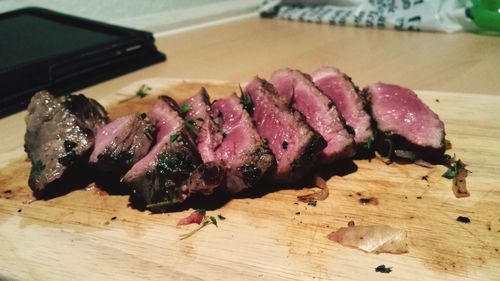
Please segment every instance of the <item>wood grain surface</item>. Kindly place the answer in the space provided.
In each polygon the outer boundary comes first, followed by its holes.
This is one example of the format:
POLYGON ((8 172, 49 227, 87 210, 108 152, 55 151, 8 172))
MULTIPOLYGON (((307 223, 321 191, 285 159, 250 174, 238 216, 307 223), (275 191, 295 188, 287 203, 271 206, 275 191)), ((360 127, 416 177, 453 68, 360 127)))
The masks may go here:
MULTIPOLYGON (((444 92, 417 91, 418 95, 445 121, 447 137, 453 144, 452 153, 456 153, 468 166, 472 173, 468 178, 469 198, 456 199, 451 190, 451 181, 440 176, 446 169, 440 166, 430 169, 413 165, 385 164, 378 159, 348 161, 314 171, 328 177, 329 198, 314 207, 297 201, 296 196, 311 192, 306 183, 298 187, 287 187, 274 184, 261 184, 252 191, 232 199, 222 196, 196 198, 188 205, 169 213, 153 214, 136 210, 128 206, 128 196, 121 194, 107 195, 97 189, 73 191, 64 196, 28 204, 23 203, 31 194, 27 181, 30 166, 22 149, 23 119, 25 112, 0 120, 3 147, 0 155, 0 280, 270 280, 500 280, 500 124, 500 96, 444 92), (339 245, 325 238, 329 233, 347 224, 351 219, 358 225, 385 224, 407 230, 410 238, 409 253, 401 255, 369 254, 339 245), (207 207, 209 215, 221 214, 226 217, 217 228, 211 224, 187 240, 179 240, 179 235, 188 232, 190 228, 177 228, 176 223, 191 212, 190 207, 207 207), (359 202, 359 197, 377 197, 380 204, 363 206, 359 202), (390 274, 376 273, 374 268, 382 264, 393 268, 390 274), (455 221, 458 215, 470 217, 472 223, 466 224, 455 221)), ((167 94, 178 99, 194 94, 201 85, 206 86, 212 98, 222 97, 237 89, 237 83, 151 79, 137 82, 118 92, 98 98, 110 110, 113 117, 139 110, 156 98, 151 96, 141 100, 137 98, 116 107, 117 102, 133 95, 142 84, 152 87, 152 94, 167 94)))

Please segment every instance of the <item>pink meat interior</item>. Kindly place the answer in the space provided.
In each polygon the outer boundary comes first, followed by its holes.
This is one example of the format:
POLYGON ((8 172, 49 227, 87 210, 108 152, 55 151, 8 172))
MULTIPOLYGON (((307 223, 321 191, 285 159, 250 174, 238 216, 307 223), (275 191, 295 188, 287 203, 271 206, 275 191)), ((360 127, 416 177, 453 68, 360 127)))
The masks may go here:
POLYGON ((363 143, 367 142, 368 138, 373 137, 373 133, 370 127, 371 125, 370 118, 363 108, 363 103, 361 99, 358 95, 353 85, 342 72, 332 67, 324 67, 317 70, 313 75, 313 81, 322 91, 327 96, 334 102, 337 108, 344 118, 347 124, 355 130, 355 143, 363 143))
POLYGON ((368 86, 368 91, 372 105, 372 113, 380 130, 386 132, 392 132, 400 135, 412 142, 420 146, 427 147, 432 147, 438 149, 442 147, 444 135, 444 124, 434 112, 418 98, 416 94, 409 89, 398 86, 379 82, 368 86))
POLYGON ((133 115, 129 115, 127 116, 121 117, 106 125, 99 130, 96 135, 94 149, 91 155, 89 160, 91 163, 95 163, 98 161, 98 157, 104 150, 115 138, 120 132, 124 128, 126 128, 127 124, 132 121, 135 116, 133 115))

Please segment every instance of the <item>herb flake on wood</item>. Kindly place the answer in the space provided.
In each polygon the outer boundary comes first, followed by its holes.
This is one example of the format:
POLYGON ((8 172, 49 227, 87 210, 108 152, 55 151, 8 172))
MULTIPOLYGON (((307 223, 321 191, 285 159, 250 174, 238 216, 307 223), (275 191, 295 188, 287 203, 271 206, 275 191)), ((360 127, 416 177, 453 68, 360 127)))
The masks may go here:
POLYGON ((389 273, 392 271, 392 267, 387 267, 383 264, 381 265, 380 265, 375 268, 375 272, 386 273, 388 274, 389 273))
POLYGON ((144 84, 143 84, 136 93, 136 97, 137 96, 142 99, 143 98, 147 96, 148 95, 150 94, 147 92, 151 90, 151 88, 144 84))
POLYGON ((218 227, 217 219, 213 216, 208 216, 206 215, 206 211, 203 209, 197 209, 196 211, 203 215, 204 216, 199 226, 192 231, 188 233, 180 235, 179 238, 181 240, 187 239, 196 233, 200 230, 208 225, 212 224, 218 227))
POLYGON ((309 206, 317 207, 315 206, 317 206, 317 201, 311 201, 306 204, 309 206))

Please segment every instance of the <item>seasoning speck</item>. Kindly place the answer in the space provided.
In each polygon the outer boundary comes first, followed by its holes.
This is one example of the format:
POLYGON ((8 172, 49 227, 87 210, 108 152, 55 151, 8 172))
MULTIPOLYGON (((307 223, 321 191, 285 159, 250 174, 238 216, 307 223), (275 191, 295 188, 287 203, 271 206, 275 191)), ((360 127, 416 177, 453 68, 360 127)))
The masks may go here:
POLYGON ((416 199, 422 199, 422 196, 417 196, 416 199))
POLYGON ((17 211, 18 213, 22 212, 22 209, 18 209, 17 211))
POLYGON ((115 216, 111 218, 112 221, 117 219, 117 217, 115 216))
POLYGON ((300 212, 296 212, 295 214, 298 215, 300 215, 300 212))
POLYGON ((392 267, 387 267, 384 264, 377 266, 375 269, 376 272, 385 273, 390 273, 392 271, 392 267))
POLYGON ((471 222, 470 218, 463 216, 458 216, 456 220, 459 222, 464 223, 469 223, 471 222))

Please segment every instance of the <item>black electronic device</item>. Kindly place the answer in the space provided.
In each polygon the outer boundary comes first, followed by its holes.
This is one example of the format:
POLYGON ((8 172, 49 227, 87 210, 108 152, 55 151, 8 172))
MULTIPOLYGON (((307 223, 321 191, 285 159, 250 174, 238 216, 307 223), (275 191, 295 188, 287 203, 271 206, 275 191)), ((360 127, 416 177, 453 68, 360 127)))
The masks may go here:
POLYGON ((166 56, 156 49, 152 33, 117 26, 63 14, 40 8, 26 8, 18 10, 0 14, 0 118, 7 115, 26 108, 32 95, 39 90, 46 89, 57 95, 67 94, 140 68, 166 60, 166 56))

